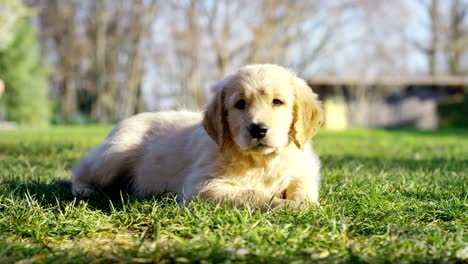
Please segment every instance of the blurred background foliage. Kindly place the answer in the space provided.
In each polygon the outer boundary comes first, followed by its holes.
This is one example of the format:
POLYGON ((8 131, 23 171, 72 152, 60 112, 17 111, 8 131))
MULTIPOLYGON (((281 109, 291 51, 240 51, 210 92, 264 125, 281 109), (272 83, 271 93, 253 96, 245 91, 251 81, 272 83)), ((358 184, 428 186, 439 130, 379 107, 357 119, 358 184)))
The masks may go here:
POLYGON ((438 112, 440 116, 445 117, 440 119, 439 127, 444 128, 452 128, 459 127, 468 128, 468 95, 465 91, 464 100, 458 101, 449 101, 441 102, 438 106, 438 112))
POLYGON ((39 47, 39 43, 35 31, 28 21, 27 16, 32 15, 31 10, 17 1, 0 0, 0 34, 1 38, 0 45, 0 77, 7 86, 7 91, 0 102, 5 115, 7 119, 20 123, 24 123, 38 125, 43 125, 49 122, 51 112, 48 93, 48 85, 46 69, 41 62, 39 47))
MULTIPOLYGON (((394 1, 346 0, 315 1, 261 0, 250 1, 244 0, 169 0, 101 0, 91 1, 69 0, 0 0, 0 78, 5 85, 4 93, 0 97, 0 119, 26 124, 114 122, 139 112, 180 108, 201 109, 209 97, 211 85, 239 67, 249 63, 277 63, 292 69, 305 79, 313 80, 321 76, 336 78, 350 76, 359 81, 383 78, 405 79, 416 76, 443 77, 456 77, 462 83, 468 84, 468 0, 398 0, 394 1)), ((336 92, 338 85, 330 84, 324 94, 338 95, 339 105, 331 103, 330 113, 339 113, 343 125, 353 126, 374 126, 365 113, 386 112, 371 107, 375 102, 388 105, 389 116, 397 109, 386 102, 389 93, 397 93, 409 88, 395 85, 381 90, 359 84, 346 90, 344 95, 336 92), (362 113, 362 117, 348 118, 353 113, 362 113)), ((437 114, 440 126, 466 126, 466 122, 458 121, 466 109, 465 88, 458 85, 457 96, 452 97, 428 87, 416 97, 420 102, 428 91, 439 106, 430 108, 437 114)), ((420 112, 426 111, 421 104, 411 104, 411 109, 421 108, 420 112)), ((404 93, 411 101, 414 94, 404 93)))

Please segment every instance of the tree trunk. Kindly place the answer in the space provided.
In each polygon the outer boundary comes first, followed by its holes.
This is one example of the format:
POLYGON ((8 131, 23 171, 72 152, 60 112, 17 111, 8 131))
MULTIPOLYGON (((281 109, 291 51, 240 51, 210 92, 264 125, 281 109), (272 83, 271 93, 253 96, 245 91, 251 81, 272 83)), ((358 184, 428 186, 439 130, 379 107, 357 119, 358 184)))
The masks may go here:
POLYGON ((437 59, 439 40, 439 32, 440 34, 439 27, 440 22, 439 17, 439 1, 437 0, 431 0, 430 12, 431 22, 431 27, 432 35, 430 47, 429 57, 430 75, 434 76, 439 74, 438 64, 437 59))
POLYGON ((96 18, 96 49, 94 67, 95 67, 96 85, 96 101, 94 105, 93 114, 99 121, 103 122, 108 120, 109 107, 106 102, 106 97, 109 97, 109 92, 107 88, 106 82, 107 78, 106 63, 106 46, 107 41, 106 32, 107 23, 106 0, 99 0, 98 2, 96 18))

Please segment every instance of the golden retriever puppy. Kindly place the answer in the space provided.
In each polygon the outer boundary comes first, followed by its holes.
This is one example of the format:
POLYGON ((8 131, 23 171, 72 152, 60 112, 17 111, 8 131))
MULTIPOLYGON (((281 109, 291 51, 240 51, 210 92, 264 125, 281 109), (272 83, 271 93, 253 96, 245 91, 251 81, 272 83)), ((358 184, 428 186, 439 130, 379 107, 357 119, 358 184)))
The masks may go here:
POLYGON ((213 87, 215 94, 203 113, 183 111, 176 112, 142 113, 123 121, 114 128, 104 141, 73 168, 72 190, 75 196, 89 196, 94 188, 113 186, 118 182, 130 182, 131 190, 143 196, 167 192, 175 193, 182 200, 189 201, 197 197, 214 202, 228 203, 237 206, 250 205, 261 209, 286 204, 295 206, 305 202, 317 203, 320 179, 320 165, 318 157, 313 152, 310 139, 319 128, 323 118, 321 107, 316 95, 304 81, 282 67, 270 64, 245 66, 213 87))

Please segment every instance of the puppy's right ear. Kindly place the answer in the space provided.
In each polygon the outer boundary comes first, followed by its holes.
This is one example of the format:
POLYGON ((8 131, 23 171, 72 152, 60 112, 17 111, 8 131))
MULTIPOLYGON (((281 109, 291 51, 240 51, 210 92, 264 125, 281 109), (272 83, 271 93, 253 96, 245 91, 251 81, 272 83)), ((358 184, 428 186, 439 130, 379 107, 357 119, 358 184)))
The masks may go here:
POLYGON ((202 124, 208 135, 216 142, 220 149, 221 152, 226 145, 229 140, 229 129, 227 125, 225 104, 224 103, 225 98, 224 92, 224 88, 228 81, 227 79, 216 83, 212 89, 215 94, 207 106, 205 110, 202 124))

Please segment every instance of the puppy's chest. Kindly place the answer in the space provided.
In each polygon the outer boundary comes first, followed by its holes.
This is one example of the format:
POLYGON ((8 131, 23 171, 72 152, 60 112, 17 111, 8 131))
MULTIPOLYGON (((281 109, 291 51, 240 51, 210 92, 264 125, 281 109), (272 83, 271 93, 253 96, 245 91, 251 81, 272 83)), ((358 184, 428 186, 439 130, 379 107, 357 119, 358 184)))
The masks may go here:
POLYGON ((239 183, 250 188, 257 189, 261 188, 265 191, 273 193, 281 192, 286 189, 289 184, 291 178, 291 174, 289 170, 283 166, 282 166, 281 162, 271 162, 265 166, 253 168, 246 169, 238 178, 239 183))

